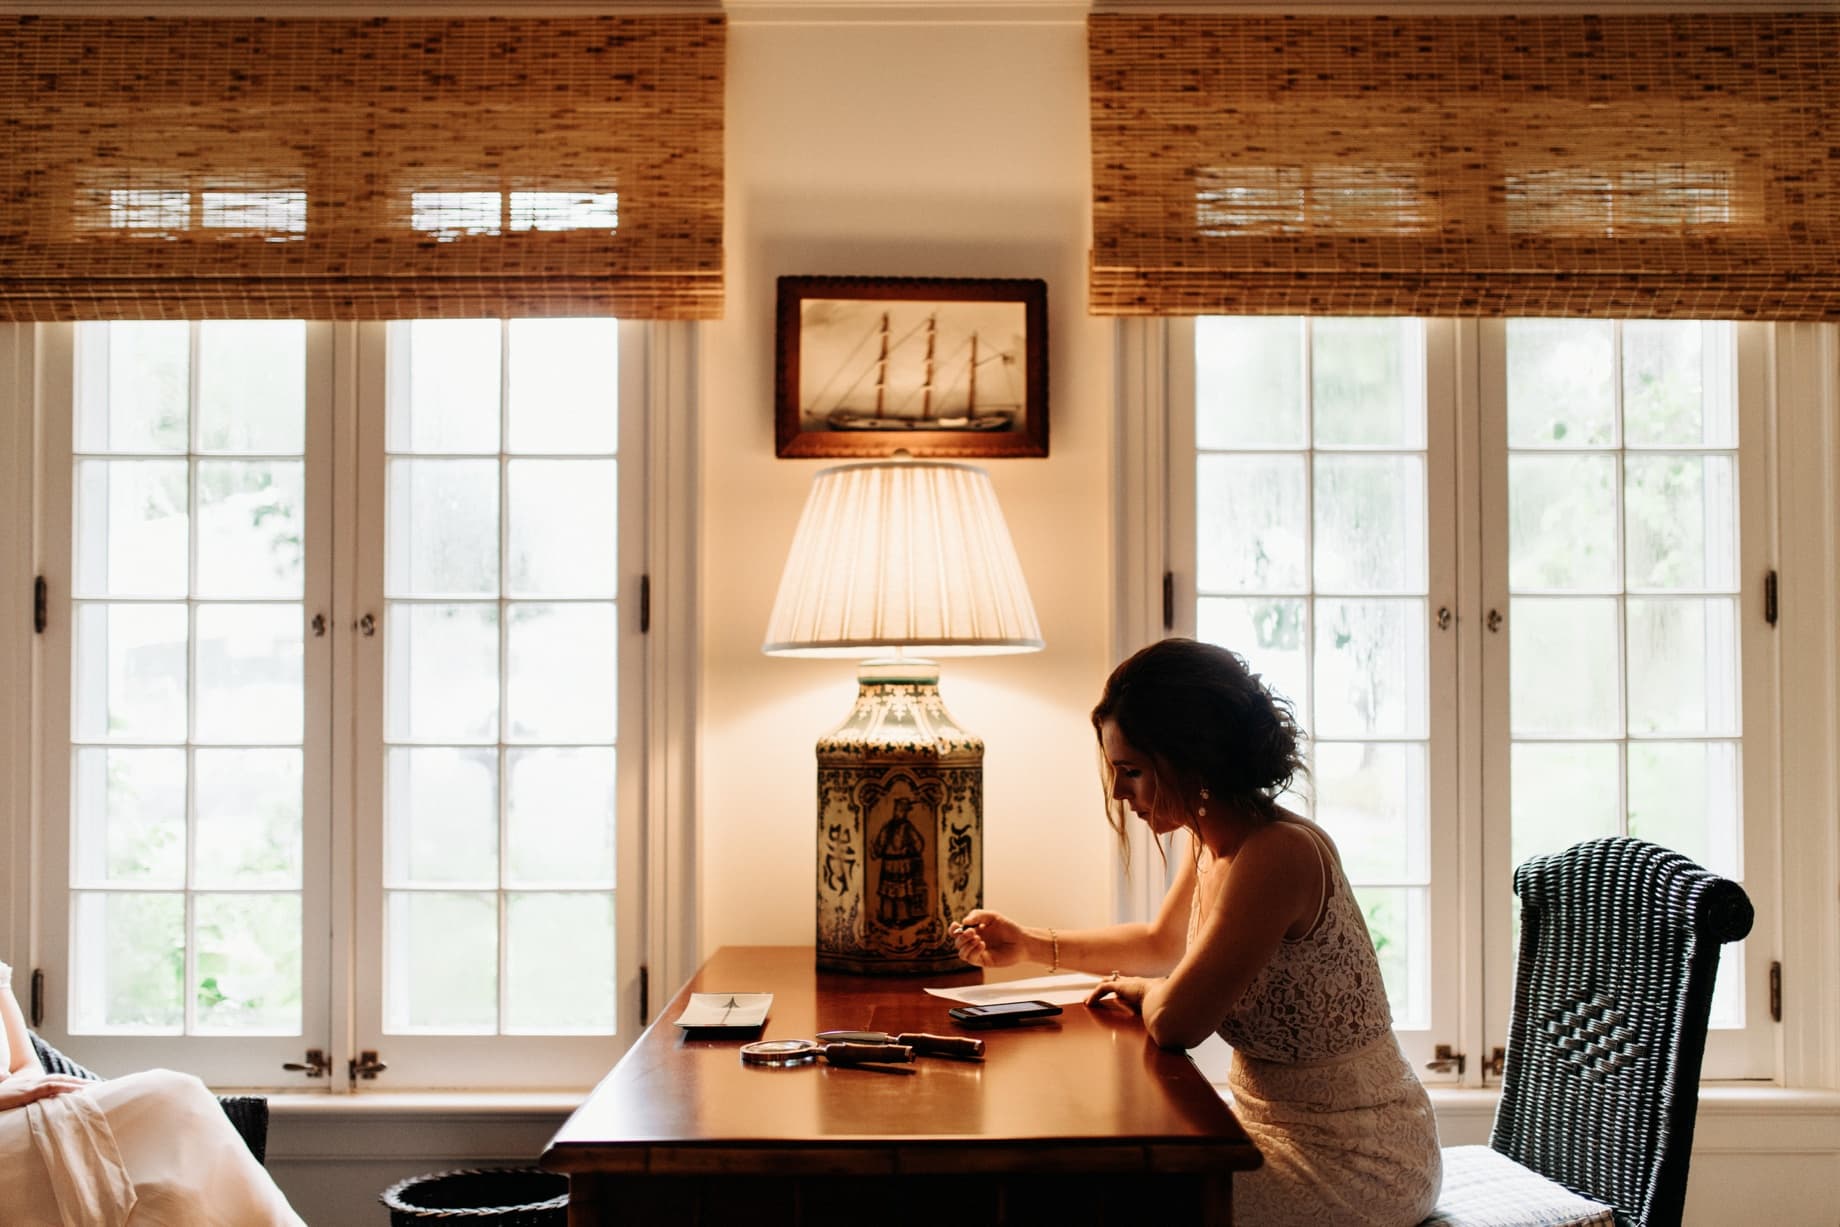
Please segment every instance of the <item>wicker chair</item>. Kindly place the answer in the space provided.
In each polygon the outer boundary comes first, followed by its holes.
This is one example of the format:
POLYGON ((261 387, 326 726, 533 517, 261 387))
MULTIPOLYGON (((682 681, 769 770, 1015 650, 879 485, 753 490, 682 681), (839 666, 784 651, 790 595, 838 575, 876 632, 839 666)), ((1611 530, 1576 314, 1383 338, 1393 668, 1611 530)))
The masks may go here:
MULTIPOLYGON (((265 1163, 269 1113, 268 1100, 262 1096, 218 1096, 219 1102, 228 1118, 259 1163, 265 1163)), ((32 1032, 30 1038, 42 1066, 49 1073, 63 1074, 93 1080, 101 1080, 101 1076, 70 1059, 32 1032)))
POLYGON ((1429 1223, 1445 1227, 1537 1227, 1614 1221, 1617 1227, 1677 1227, 1682 1219, 1697 1106, 1698 1084, 1720 946, 1750 932, 1754 909, 1742 888, 1669 850, 1632 838, 1604 838, 1530 860, 1515 871, 1514 888, 1521 901, 1521 941, 1501 1092, 1489 1146, 1446 1148, 1444 1192, 1429 1223))

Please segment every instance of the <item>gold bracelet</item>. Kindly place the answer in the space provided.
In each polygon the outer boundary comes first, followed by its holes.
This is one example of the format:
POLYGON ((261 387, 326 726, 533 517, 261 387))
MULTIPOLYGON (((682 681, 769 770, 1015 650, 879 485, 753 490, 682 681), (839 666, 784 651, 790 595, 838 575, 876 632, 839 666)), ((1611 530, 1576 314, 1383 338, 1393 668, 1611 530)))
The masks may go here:
POLYGON ((1060 962, 1060 950, 1056 929, 1050 928, 1049 933, 1052 949, 1052 964, 1050 968, 1050 974, 1057 972, 1060 962))

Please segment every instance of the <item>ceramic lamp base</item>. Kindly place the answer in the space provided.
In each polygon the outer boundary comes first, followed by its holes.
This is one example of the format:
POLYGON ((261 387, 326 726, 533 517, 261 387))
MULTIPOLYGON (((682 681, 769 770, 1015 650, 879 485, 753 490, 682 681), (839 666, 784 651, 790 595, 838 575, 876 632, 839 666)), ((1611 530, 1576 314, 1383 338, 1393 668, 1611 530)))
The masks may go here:
POLYGON ((857 703, 845 722, 818 742, 817 965, 820 969, 860 974, 936 974, 966 970, 949 935, 950 924, 982 903, 982 740, 962 730, 945 710, 937 689, 938 667, 930 660, 899 659, 868 661, 860 669, 857 703))

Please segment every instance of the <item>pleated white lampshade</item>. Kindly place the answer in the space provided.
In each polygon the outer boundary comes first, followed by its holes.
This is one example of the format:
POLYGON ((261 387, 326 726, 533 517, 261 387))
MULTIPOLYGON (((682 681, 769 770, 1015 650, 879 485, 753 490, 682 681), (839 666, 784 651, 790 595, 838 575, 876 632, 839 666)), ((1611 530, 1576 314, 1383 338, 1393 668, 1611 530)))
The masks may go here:
POLYGON ((898 459, 833 467, 818 472, 797 529, 768 626, 763 652, 790 656, 863 658, 898 649, 920 657, 1037 651, 1043 646, 1039 624, 988 473, 970 465, 898 459))

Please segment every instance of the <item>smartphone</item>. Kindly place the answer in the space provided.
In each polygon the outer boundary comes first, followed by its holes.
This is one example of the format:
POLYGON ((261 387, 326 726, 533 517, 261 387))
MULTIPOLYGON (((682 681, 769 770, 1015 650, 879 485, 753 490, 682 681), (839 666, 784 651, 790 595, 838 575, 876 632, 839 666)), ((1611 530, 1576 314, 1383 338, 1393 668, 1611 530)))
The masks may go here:
POLYGON ((948 1015, 961 1027, 977 1029, 1011 1026, 1046 1019, 1063 1013, 1061 1006, 1042 1001, 1026 1001, 956 1007, 949 1010, 948 1015))

